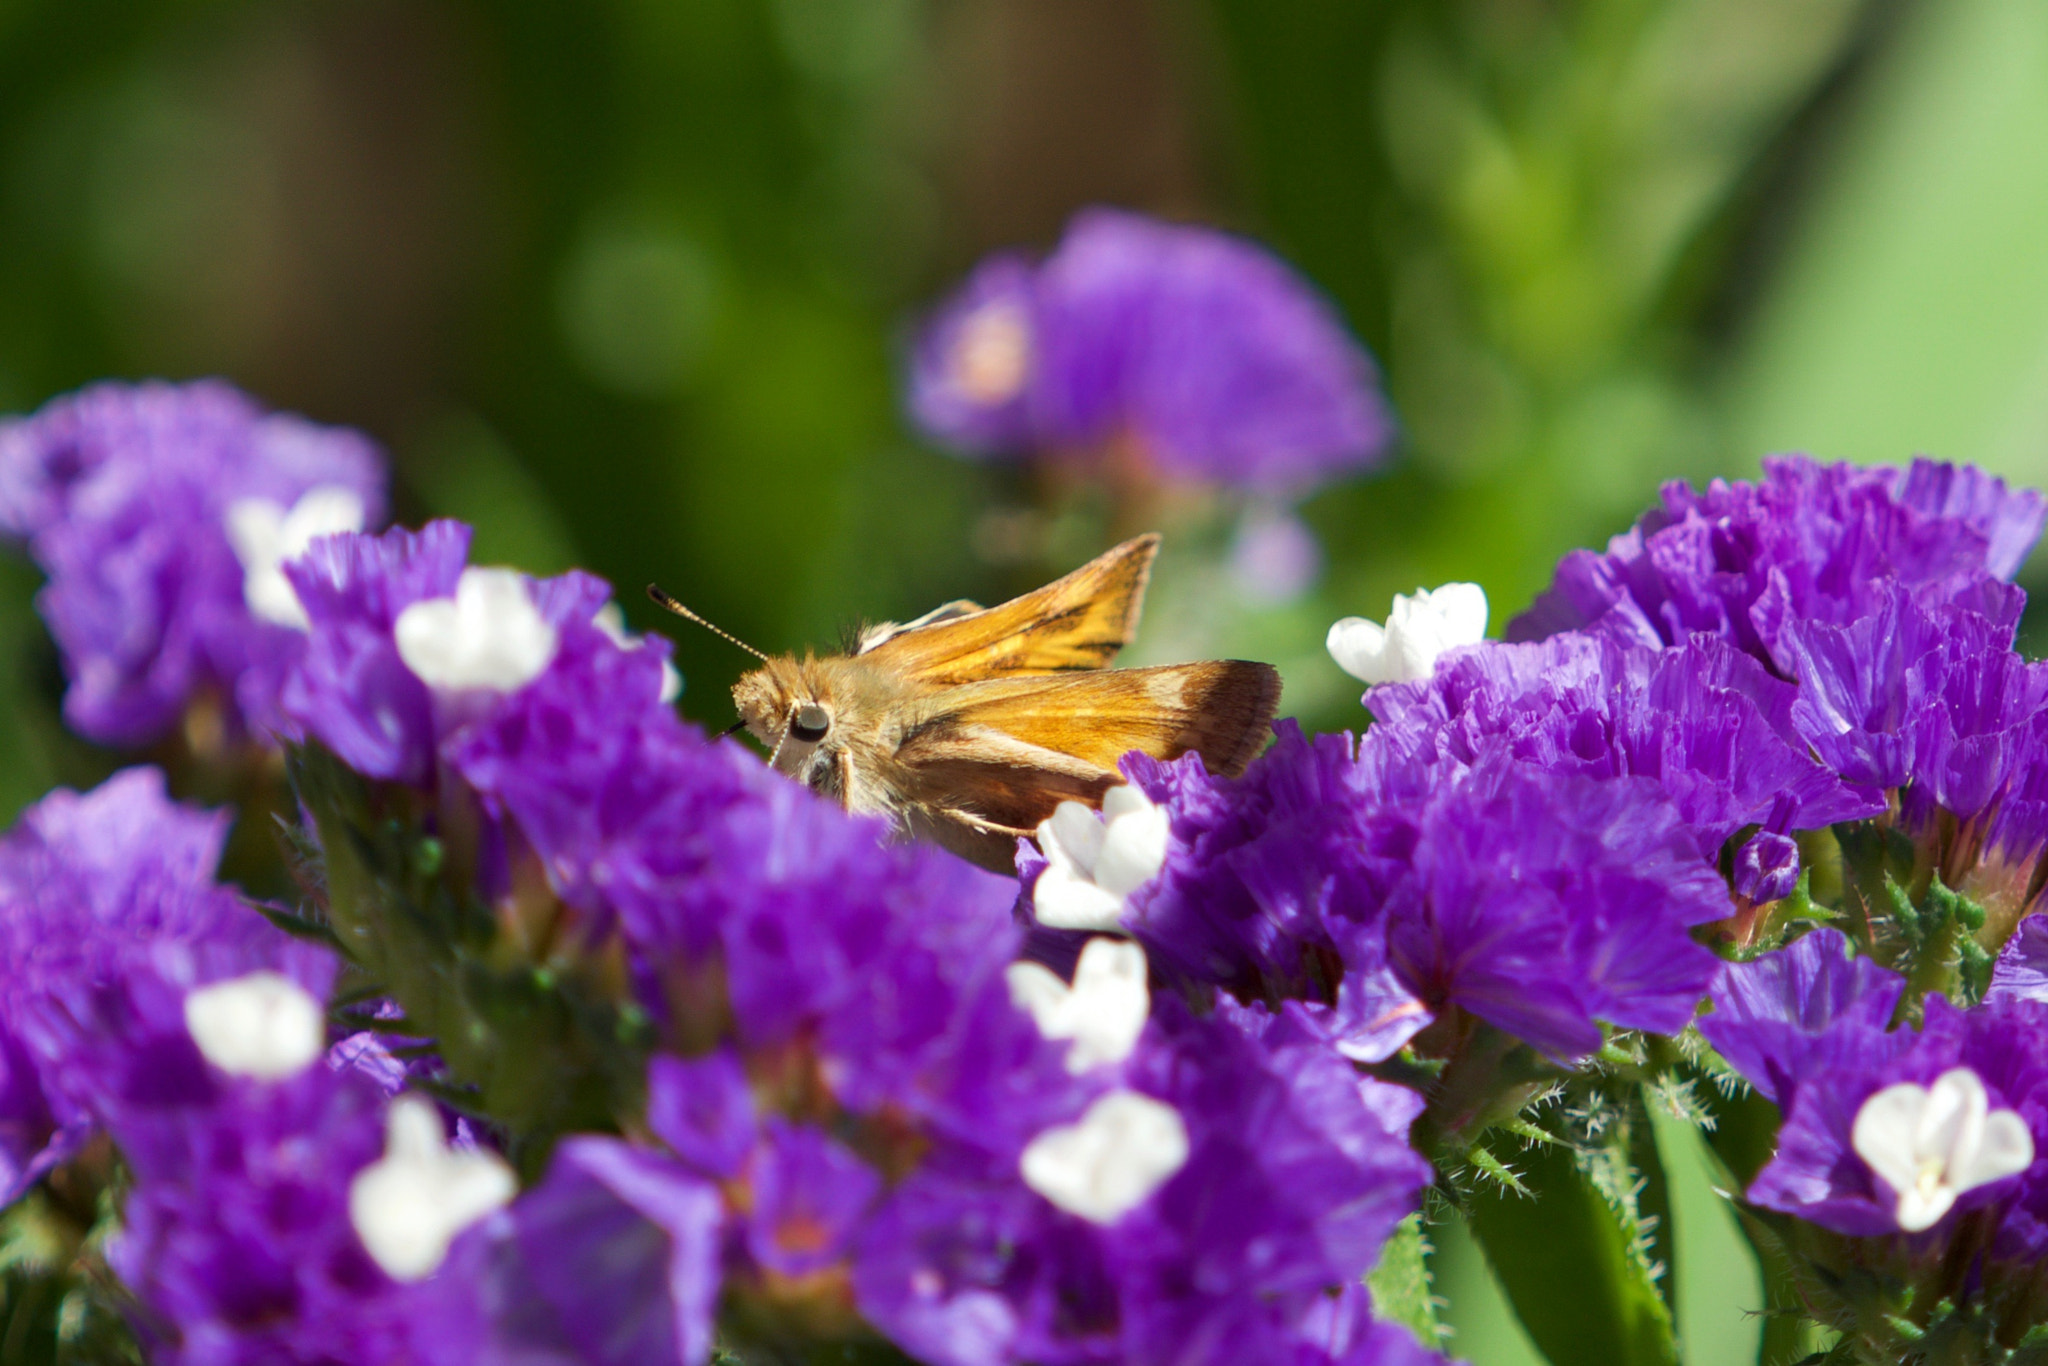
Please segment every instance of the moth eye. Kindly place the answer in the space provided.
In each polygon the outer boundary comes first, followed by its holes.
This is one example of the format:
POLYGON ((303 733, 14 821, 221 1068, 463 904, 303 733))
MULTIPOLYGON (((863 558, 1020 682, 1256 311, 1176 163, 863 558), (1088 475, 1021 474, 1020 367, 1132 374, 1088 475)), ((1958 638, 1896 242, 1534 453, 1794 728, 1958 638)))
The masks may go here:
POLYGON ((816 703, 807 703, 797 707, 789 727, 789 733, 793 739, 806 743, 814 743, 824 738, 830 726, 831 717, 826 708, 816 703))

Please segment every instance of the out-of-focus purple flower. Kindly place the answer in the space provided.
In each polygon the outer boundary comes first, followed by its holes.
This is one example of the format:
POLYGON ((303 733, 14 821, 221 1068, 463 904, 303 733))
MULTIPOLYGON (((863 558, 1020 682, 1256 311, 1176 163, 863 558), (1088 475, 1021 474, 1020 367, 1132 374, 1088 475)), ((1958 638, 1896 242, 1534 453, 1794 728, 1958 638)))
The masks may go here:
POLYGON ((1267 1359, 1291 1366, 1447 1366, 1445 1358, 1421 1345, 1404 1327, 1371 1319, 1371 1294, 1362 1284, 1353 1284, 1329 1298, 1304 1320, 1297 1332, 1298 1344, 1291 1353, 1277 1354, 1267 1359))
POLYGON ((1314 534, 1296 514, 1282 507, 1262 503, 1247 510, 1240 519, 1229 551, 1230 574, 1239 593, 1252 602, 1277 606, 1295 601, 1314 586, 1324 567, 1324 554, 1314 534))
POLYGON ((0 532, 22 540, 50 580, 37 601, 62 653, 70 685, 63 705, 68 722, 88 737, 108 744, 137 745, 163 734, 202 690, 218 694, 231 726, 262 734, 282 727, 275 700, 284 675, 303 647, 303 617, 277 567, 318 534, 376 524, 383 516, 385 473, 379 451, 359 434, 263 411, 244 395, 218 380, 187 384, 101 384, 53 401, 31 417, 0 423, 0 532))
POLYGON ((660 1154, 608 1138, 578 1137, 561 1145, 543 1182, 502 1212, 462 1236, 442 1272, 442 1299, 455 1302, 437 1330, 445 1345, 436 1363, 526 1361, 557 1366, 626 1366, 630 1363, 693 1363, 707 1360, 722 1272, 722 1248, 726 1216, 717 1188, 660 1154))
MULTIPOLYGON (((467 567, 468 527, 443 520, 416 532, 396 528, 381 536, 347 535, 324 538, 284 570, 310 618, 305 657, 284 685, 285 712, 357 771, 374 778, 424 784, 434 776, 438 759, 463 754, 464 775, 484 794, 504 768, 499 751, 507 744, 533 745, 539 728, 559 752, 571 738, 557 732, 580 717, 627 736, 640 714, 663 711, 663 646, 621 642, 596 621, 610 594, 603 582, 576 571, 551 580, 530 580, 509 571, 467 567), (626 708, 616 714, 598 710, 606 704, 626 708)), ((554 798, 559 808, 580 794, 564 790, 554 798)))
POLYGON ((1392 423, 1372 364, 1323 299, 1282 263, 1249 242, 1207 229, 1169 225, 1121 211, 1093 210, 1076 217, 1056 250, 1035 269, 1014 254, 991 259, 929 320, 913 352, 909 402, 917 421, 936 438, 969 451, 1009 454, 1027 448, 1101 453, 1111 442, 1127 441, 1166 478, 1223 484, 1286 497, 1380 460, 1391 438, 1392 423))
POLYGON ((1822 928, 1809 933, 1787 947, 1745 963, 1723 964, 1709 993, 1716 1008, 1700 1022, 1701 1031, 1729 1063, 1766 1098, 1789 1108, 1801 1079, 1822 1074, 1869 1050, 1883 1057, 1899 1037, 1885 1034, 1905 985, 1903 978, 1864 957, 1851 956, 1849 940, 1837 930, 1822 928))
POLYGON ((212 1083, 188 1029, 185 1001, 192 989, 261 970, 280 973, 324 999, 336 968, 330 955, 289 939, 212 876, 227 829, 224 817, 171 803, 158 770, 132 768, 90 793, 55 792, 30 809, 0 846, 0 961, 6 964, 0 1000, 0 1042, 7 1065, 4 1151, 0 1155, 8 1200, 110 1119, 130 1108, 186 1103, 211 1093, 212 1083))
POLYGON ((1917 460, 1909 470, 1819 464, 1804 456, 1768 459, 1762 481, 1713 482, 1703 493, 1679 482, 1665 486, 1662 503, 1600 554, 1577 550, 1561 561, 1553 587, 1507 629, 1508 640, 1528 640, 1583 628, 1653 646, 1680 644, 1693 631, 1718 635, 1789 675, 1789 662, 1780 656, 1780 636, 1789 623, 1818 621, 1843 626, 1869 614, 1894 584, 1923 605, 1960 602, 2003 626, 2016 622, 2022 598, 2008 583, 2041 531, 2045 503, 2035 490, 2014 490, 1977 470, 1917 460))
POLYGON ((454 594, 467 556, 469 529, 456 522, 438 521, 417 532, 396 527, 380 536, 337 536, 320 541, 284 571, 309 617, 310 632, 303 660, 284 685, 283 707, 293 720, 366 777, 421 782, 431 771, 434 735, 431 694, 399 657, 393 628, 399 615, 414 602, 454 594))
POLYGON ((666 1055, 655 1058, 649 1068, 647 1120, 649 1128, 687 1165, 710 1179, 723 1180, 738 1176, 756 1143, 759 1131, 755 1108, 738 1058, 729 1047, 699 1059, 685 1060, 666 1055))
POLYGON ((223 1088, 204 1103, 131 1110, 116 1123, 114 1135, 136 1178, 123 1209, 123 1230, 108 1250, 109 1263, 141 1303, 136 1322, 154 1361, 223 1363, 412 1362, 419 1310, 411 1294, 372 1262, 348 1216, 349 1181, 381 1153, 383 1097, 368 1079, 316 1066, 282 1083, 239 1082, 223 1088))
MULTIPOLYGON (((1297 1004, 1278 1015, 1222 1003, 1214 1016, 1200 1020, 1169 998, 1155 1011, 1153 1028, 1125 1070, 1123 1083, 1181 1118, 1187 1156, 1154 1195, 1106 1223, 1063 1213, 1022 1189, 935 1161, 895 1188, 865 1230, 855 1265, 855 1288, 863 1313, 909 1350, 936 1363, 991 1363, 1018 1359, 1207 1362, 1289 1359, 1318 1327, 1328 1291, 1357 1281, 1428 1178, 1428 1167, 1404 1142, 1421 1101, 1411 1093, 1361 1077, 1335 1052, 1329 1035, 1297 1004)), ((1333 1347, 1376 1337, 1354 1324, 1329 1328, 1333 1347)))
POLYGON ((925 323, 917 339, 908 376, 908 406, 921 427, 967 454, 1009 454, 1027 446, 1034 439, 1029 397, 1039 363, 1039 330, 1036 270, 1020 256, 1004 253, 987 258, 925 323))
POLYGON ((746 1242, 755 1262, 769 1272, 798 1278, 840 1261, 856 1229, 881 1190, 882 1180, 867 1164, 816 1128, 774 1120, 766 1128, 765 1141, 749 1173, 754 1203, 747 1220, 746 1242))

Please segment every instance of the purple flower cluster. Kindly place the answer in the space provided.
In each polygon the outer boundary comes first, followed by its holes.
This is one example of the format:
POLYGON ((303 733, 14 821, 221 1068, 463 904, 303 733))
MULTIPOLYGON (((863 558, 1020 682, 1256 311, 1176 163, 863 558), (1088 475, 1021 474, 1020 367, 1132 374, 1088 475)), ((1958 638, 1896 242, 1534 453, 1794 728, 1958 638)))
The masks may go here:
POLYGON ((1059 1209, 1017 1179, 1018 1142, 932 1128, 914 1169, 889 1181, 873 1164, 876 1130, 828 1131, 759 1112, 762 1086, 729 1051, 691 1062, 656 1060, 647 1119, 662 1148, 588 1137, 564 1147, 546 1181, 458 1251, 489 1286, 483 1332, 496 1343, 539 1344, 592 1361, 700 1360, 721 1286, 792 1320, 828 1326, 850 1307, 920 1359, 937 1363, 1282 1360, 1431 1361, 1402 1332, 1374 1328, 1355 1306, 1329 1357, 1314 1355, 1330 1291, 1355 1283, 1427 1178, 1427 1166, 1400 1141, 1419 1104, 1412 1093, 1358 1078, 1305 1018, 1239 1011, 1201 1022, 1174 1006, 1156 1013, 1151 1032, 1108 1095, 1137 1094, 1167 1102, 1188 1123, 1188 1157, 1153 1197, 1106 1225, 1059 1209), (585 1260, 605 1276, 572 1274, 585 1260))
POLYGON ((182 384, 102 384, 53 401, 31 417, 0 423, 0 533, 23 543, 50 579, 38 601, 61 652, 69 684, 64 705, 67 722, 89 738, 113 745, 142 745, 169 730, 196 699, 219 705, 230 734, 285 730, 276 707, 278 688, 302 647, 302 614, 277 570, 315 535, 373 525, 383 517, 385 473, 379 452, 359 434, 264 411, 224 382, 182 384))
POLYGON ((937 1362, 1223 1360, 1254 1330, 1281 1355, 1327 1343, 1387 1356, 1401 1343, 1357 1315, 1326 1323, 1326 1294, 1359 1280, 1430 1174, 1404 1140, 1419 1103, 1410 1093, 1359 1077, 1309 1016, 1232 1008, 1205 1020, 1166 1000, 1118 1061, 1076 1069, 1014 998, 1014 885, 932 850, 885 846, 877 823, 852 818, 680 721, 662 699, 660 646, 621 643, 593 622, 607 590, 586 575, 539 582, 465 567, 465 530, 439 523, 420 531, 329 537, 285 570, 310 622, 305 655, 283 690, 288 715, 363 775, 459 795, 493 825, 477 886, 494 897, 528 855, 592 944, 615 932, 637 994, 669 1046, 653 1063, 644 1131, 629 1140, 579 1136, 563 1144, 543 1184, 460 1240, 438 1281, 467 1287, 450 1310, 485 1347, 591 1360, 701 1360, 720 1301, 743 1306, 732 1332, 846 1334, 862 1321, 937 1362), (432 635, 406 625, 432 611, 432 635))
POLYGON ((417 1361, 409 1336, 433 1317, 367 1254, 347 1213, 350 1180, 382 1151, 385 1088, 342 1051, 273 1082, 222 1071, 197 1040, 191 1004, 204 988, 268 973, 315 1001, 324 1000, 337 972, 332 955, 287 937, 212 875, 227 822, 167 801, 160 772, 132 768, 87 795, 57 791, 29 811, 0 847, 0 930, 8 987, 0 996, 0 1040, 7 1066, 0 1152, 8 1202, 55 1167, 79 1157, 95 1134, 111 1137, 131 1178, 107 1261, 135 1297, 134 1326, 156 1362, 417 1361))
POLYGON ((1569 630, 1587 630, 1656 647, 1681 644, 1693 633, 1716 634, 1789 676, 1790 662, 1780 654, 1782 635, 1789 626, 1817 621, 1843 627, 1873 612, 1896 586, 1923 605, 1960 603, 2007 627, 2016 622, 2022 597, 2008 585, 2040 533, 2048 505, 2036 490, 2014 490, 1976 468, 1916 460, 1908 470, 1820 464, 1803 456, 1767 459, 1762 481, 1713 482, 1703 493, 1676 481, 1664 487, 1662 505, 1612 541, 1606 554, 1574 550, 1560 563, 1553 586, 1506 631, 1510 640, 1537 639, 1569 630))
POLYGON ((58 790, 29 810, 0 846, 0 960, 7 964, 6 990, 0 993, 0 1056, 7 1066, 0 1107, 0 1201, 10 1201, 132 1106, 188 1099, 206 1087, 182 1014, 184 995, 194 987, 260 969, 286 974, 323 998, 337 966, 330 956, 287 939, 236 894, 212 881, 226 830, 226 819, 170 803, 158 770, 126 770, 87 795, 58 790))
POLYGON ((1120 921, 1177 980, 1220 985, 1245 1000, 1303 1000, 1334 1012, 1332 1025, 1356 1057, 1380 1058, 1454 1007, 1566 1059, 1599 1046, 1599 1023, 1666 1033, 1685 1027, 1716 969, 1693 930, 1792 892, 1801 872, 1796 834, 1872 818, 1932 829, 1938 811, 1965 823, 1937 855, 1949 884, 2002 906, 2007 927, 2033 895, 2048 767, 2038 763, 2047 675, 2010 650, 2021 595, 2005 583, 2041 526, 2042 501, 1976 473, 1923 462, 1904 473, 1774 460, 1764 483, 1666 489, 1665 506, 1603 556, 1569 557, 1551 594, 1513 631, 1524 639, 1451 649, 1424 679, 1376 686, 1364 699, 1378 721, 1361 739, 1288 733, 1237 782, 1213 780, 1196 760, 1129 762, 1128 775, 1168 811, 1171 835, 1162 871, 1124 901, 1120 921))
MULTIPOLYGON (((1907 470, 1824 466, 1798 456, 1769 460, 1762 482, 1666 487, 1662 505, 1600 555, 1577 551, 1561 564, 1553 587, 1509 629, 1510 640, 1584 634, 1670 653, 1711 636, 1751 656, 1797 689, 1774 724, 1850 786, 1885 796, 1901 829, 1921 842, 1945 881, 1991 906, 2008 929, 2033 901, 2033 869, 2048 838, 2048 767, 2033 761, 2043 748, 2048 673, 2020 659, 2011 646, 2025 594, 2008 583, 2041 531, 2045 508, 2039 492, 2013 489, 1975 469, 1917 461, 1907 470)), ((1776 835, 1833 823, 1811 811, 1758 820, 1776 835)))
POLYGON ((1164 766, 1129 760, 1132 779, 1172 811, 1169 853, 1161 876, 1131 897, 1123 922, 1167 970, 1253 997, 1300 998, 1334 1010, 1329 1023, 1350 1056, 1377 1061, 1453 1007, 1485 1020, 1560 1058, 1580 1057, 1600 1046, 1599 1022, 1671 1033, 1685 1026, 1712 973, 1715 959, 1688 936, 1689 928, 1729 914, 1728 894, 1676 804, 1648 776, 1561 772, 1498 749, 1470 766, 1418 756, 1390 726, 1355 742, 1343 735, 1308 740, 1292 730, 1235 785, 1212 780, 1193 759, 1164 766))
POLYGON ((1777 1153, 1747 1192, 1753 1202, 1851 1236, 1875 1237, 1910 1233, 1943 1242, 1976 1210, 1990 1224, 1988 1276, 2029 1275, 2048 1247, 2048 1004, 2023 992, 2003 991, 1969 1011, 1932 996, 1919 1028, 1889 1028, 1906 983, 1897 975, 1850 953, 1850 940, 1823 928, 1760 960, 1724 966, 1713 990, 1715 1007, 1701 1029, 1726 1059, 1784 1112, 1777 1153), (2006 1124, 2031 1136, 2012 1160, 1987 1169, 1979 1157, 1973 1179, 1968 1160, 1984 1143, 1965 1118, 1961 1133, 1926 1151, 1914 1176, 1948 1202, 1913 1218, 1913 1191, 1885 1179, 1882 1146, 1873 1142, 1875 1100, 1887 1089, 1910 1085, 1930 1093, 1959 1068, 1973 1077, 1991 1122, 1978 1115, 1977 1133, 1994 1136, 2000 1112, 2018 1116, 2006 1124))
POLYGON ((1206 229, 1172 226, 1127 213, 1093 209, 1075 218, 1055 252, 1037 265, 1011 253, 990 258, 927 322, 916 344, 909 380, 909 405, 920 426, 943 442, 974 453, 1059 452, 1074 458, 1102 458, 1115 443, 1171 480, 1218 484, 1284 497, 1377 462, 1391 441, 1392 423, 1372 364, 1323 299, 1282 263, 1249 242, 1206 229))

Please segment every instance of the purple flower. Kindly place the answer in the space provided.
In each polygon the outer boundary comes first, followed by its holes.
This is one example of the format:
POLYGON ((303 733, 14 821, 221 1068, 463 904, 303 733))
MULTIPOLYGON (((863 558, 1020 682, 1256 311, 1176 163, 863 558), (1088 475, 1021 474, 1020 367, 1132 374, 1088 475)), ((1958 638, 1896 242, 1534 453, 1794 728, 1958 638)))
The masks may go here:
MULTIPOLYGON (((305 655, 286 683, 282 705, 293 720, 365 776, 425 786, 445 756, 487 794, 503 768, 496 752, 508 744, 532 747, 534 729, 572 725, 575 717, 602 718, 611 735, 628 735, 637 715, 668 710, 662 701, 665 646, 617 640, 596 621, 610 594, 603 582, 578 572, 539 582, 507 571, 466 567, 469 528, 443 520, 416 532, 396 528, 381 536, 347 535, 324 538, 284 570, 311 622, 305 655)), ((589 793, 564 791, 553 798, 560 808, 589 793)), ((549 734, 558 752, 581 737, 549 734)))
POLYGON ((1602 1041, 1595 1020, 1659 1033, 1676 1033, 1690 1018, 1713 972, 1713 959, 1686 931, 1730 913, 1727 887, 1698 854, 1696 838, 1653 780, 1629 777, 1599 780, 1553 774, 1526 764, 1495 761, 1444 784, 1418 812, 1384 812, 1376 823, 1379 848, 1404 850, 1379 873, 1387 887, 1382 911, 1390 963, 1403 984, 1433 1007, 1456 1004, 1561 1059, 1585 1055, 1602 1041))
POLYGON ((1251 997, 1293 997, 1335 1006, 1347 1049, 1360 1058, 1384 1057, 1445 1006, 1460 1006, 1562 1058, 1599 1047, 1598 1021, 1658 1031, 1681 1029, 1706 987, 1715 960, 1689 938, 1689 927, 1729 915, 1728 891, 1702 854, 1700 836, 1653 778, 1558 772, 1498 749, 1470 766, 1430 754, 1415 732, 1398 724, 1370 731, 1354 752, 1346 735, 1307 740, 1283 725, 1280 742, 1235 784, 1211 779, 1188 759, 1165 765, 1130 760, 1130 776, 1172 811, 1172 842, 1163 874, 1133 896, 1124 921, 1165 969, 1251 997))
POLYGON ((1921 604, 1961 603, 2003 626, 2016 622, 2021 598, 2007 583, 2041 531, 2045 503, 2034 490, 2015 491, 1975 469, 1916 461, 1909 471, 1820 465, 1801 455, 1766 460, 1763 481, 1714 482, 1702 493, 1678 482, 1665 486, 1662 503, 1600 554, 1576 550, 1560 564, 1553 587, 1507 629, 1510 640, 1540 639, 1566 630, 1587 629, 1652 646, 1679 644, 1693 631, 1718 635, 1788 675, 1779 640, 1787 624, 1819 621, 1841 626, 1868 615, 1894 584, 1921 604))
POLYGON ((1204 1020, 1167 998, 1125 1074, 1125 1084, 1181 1117, 1187 1144, 1185 1160, 1150 1198, 1105 1224, 1062 1212, 1029 1192, 941 1153, 893 1190, 864 1230, 855 1265, 855 1288, 862 1312, 908 1350, 937 1363, 988 1363, 1020 1359, 1207 1362, 1290 1359, 1321 1331, 1339 1352, 1380 1336, 1361 1325, 1322 1322, 1328 1291, 1357 1281, 1428 1178, 1428 1167, 1403 1141, 1421 1101, 1411 1093, 1360 1077, 1334 1050, 1332 1038, 1298 1005, 1277 1014, 1225 1004, 1204 1020))
POLYGON ((2048 668, 2028 664, 2010 649, 2011 630, 1957 606, 1922 607, 1896 587, 1879 595, 1870 613, 1843 628, 1820 622, 1790 623, 1781 635, 1781 652, 1800 685, 1792 720, 1823 761, 1851 782, 1882 789, 1912 788, 1904 815, 1912 825, 1923 822, 1935 805, 1965 820, 1977 816, 2003 794, 2018 766, 2030 757, 2030 726, 2048 698, 2048 668))
POLYGON ((1738 894, 1754 902, 1773 901, 1789 895, 1797 888, 1800 870, 1797 842, 1782 833, 1761 831, 1743 844, 1736 856, 1732 885, 1738 894))
POLYGON ((2028 1266, 2048 1248, 2037 1212, 2048 1205, 2048 1006, 2026 1001, 1998 1003, 1964 1013, 1933 996, 1922 1029, 1886 1035, 1865 1012, 1851 1009, 1825 1030, 1830 1042, 1801 1058, 1776 1156, 1750 1187, 1750 1200, 1856 1237, 1942 1227, 1947 1211, 1997 1206, 1993 1256, 2028 1266), (1949 1093, 1981 1108, 1949 1146, 1910 1163, 1913 1174, 1888 1176, 1919 1142, 1920 1116, 1931 1095, 1939 1105, 1949 1093))
POLYGON ((249 1363, 417 1360, 411 1345, 418 1313, 415 1297, 374 1264, 349 1220, 349 1180, 381 1154, 383 1097, 368 1079, 315 1066, 286 1083, 231 1083, 202 1103, 127 1112, 114 1133, 136 1179, 123 1210, 123 1231, 107 1252, 109 1263, 142 1304, 136 1322, 155 1361, 249 1363))
POLYGON ((695 1363, 707 1359, 722 1276, 722 1245, 726 1217, 718 1189, 662 1155, 608 1138, 578 1137, 562 1144, 544 1181, 510 1207, 462 1235, 443 1268, 435 1304, 443 1309, 428 1325, 438 1349, 430 1358, 438 1366, 515 1360, 559 1366, 627 1366, 639 1363, 695 1363))
POLYGON ((60 647, 70 685, 64 703, 66 719, 85 736, 105 743, 134 746, 161 736, 203 690, 218 694, 231 730, 277 730, 276 691, 302 646, 303 617, 277 566, 318 533, 371 525, 382 517, 385 477, 380 453, 360 435, 264 411, 228 384, 204 381, 183 386, 102 384, 53 401, 33 416, 0 424, 0 531, 20 539, 50 578, 38 604, 60 647))
POLYGON ((191 989, 261 969, 284 973, 323 999, 336 971, 332 957, 288 938, 212 876, 226 832, 225 818, 170 803, 157 770, 132 768, 90 793, 55 792, 30 809, 0 846, 0 960, 8 965, 0 1003, 0 1058, 6 1062, 0 1165, 8 1199, 77 1147, 89 1133, 131 1109, 197 1102, 212 1094, 213 1084, 188 1031, 183 1003, 191 989))
POLYGON ((1036 272, 1029 262, 1006 252, 986 259, 957 291, 927 319, 918 337, 908 376, 907 404, 920 426, 942 440, 969 454, 1010 453, 1028 446, 1034 440, 1029 398, 1037 367, 1039 327, 1036 272))
POLYGON ((1056 251, 1035 269, 1013 254, 990 259, 928 322, 913 356, 908 392, 913 415, 936 438, 971 451, 1009 453, 1028 447, 1074 451, 1126 439, 1167 478, 1224 484, 1284 496, 1379 461, 1393 428, 1370 360, 1329 308, 1300 278, 1258 246, 1211 230, 1167 225, 1132 214, 1094 209, 1076 217, 1056 251))
POLYGON ((754 1104, 739 1059, 727 1047, 704 1057, 688 1061, 665 1055, 654 1058, 649 1070, 648 1127, 687 1165, 713 1181, 738 1177, 759 1136, 754 1104))
POLYGON ((1985 998, 1986 1004, 2004 1000, 2028 1000, 2048 1003, 2048 919, 2037 915, 2024 918, 1998 956, 1985 998))
POLYGON ((1883 811, 1880 794, 1851 787, 1808 754, 1808 738, 1795 727, 1801 698, 1797 691, 1718 639, 1698 635, 1670 649, 1653 650, 1604 638, 1573 634, 1525 644, 1483 643, 1448 656, 1426 681, 1375 687, 1365 700, 1380 722, 1368 741, 1472 766, 1491 754, 1508 754, 1554 772, 1604 778, 1631 775, 1655 779, 1695 833, 1700 856, 1713 861, 1724 841, 1743 826, 1763 824, 1778 832, 1818 828, 1883 811))
POLYGON ((770 1273, 798 1278, 840 1261, 855 1231, 880 1191, 882 1180, 867 1164, 817 1129, 775 1120, 768 1124, 764 1144, 750 1171, 753 1201, 746 1228, 747 1246, 755 1262, 770 1273))
POLYGON ((1849 940, 1837 930, 1822 928, 1809 933, 1787 947, 1745 963, 1723 964, 1710 993, 1715 1009, 1700 1022, 1701 1031, 1729 1063, 1764 1096, 1785 1108, 1793 1102, 1800 1079, 1825 1073, 1843 1062, 1840 1049, 1885 1051, 1886 1031, 1906 985, 1900 976, 1863 957, 1852 957, 1849 940))

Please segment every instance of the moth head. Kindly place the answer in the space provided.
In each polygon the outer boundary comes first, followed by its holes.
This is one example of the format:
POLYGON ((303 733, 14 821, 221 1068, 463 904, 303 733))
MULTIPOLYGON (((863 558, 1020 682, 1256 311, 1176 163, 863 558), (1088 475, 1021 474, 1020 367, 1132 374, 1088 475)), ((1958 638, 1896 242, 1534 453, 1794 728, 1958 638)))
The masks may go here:
POLYGON ((771 753, 771 765, 788 775, 801 777, 814 754, 829 739, 835 716, 830 703, 819 696, 814 680, 792 659, 781 656, 742 677, 733 688, 734 699, 744 725, 771 753))

